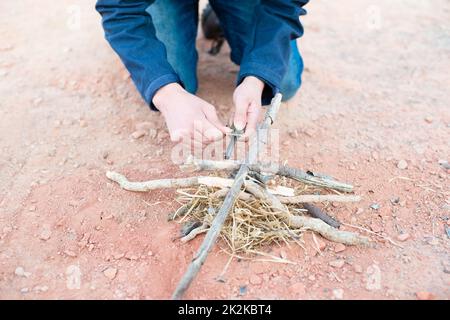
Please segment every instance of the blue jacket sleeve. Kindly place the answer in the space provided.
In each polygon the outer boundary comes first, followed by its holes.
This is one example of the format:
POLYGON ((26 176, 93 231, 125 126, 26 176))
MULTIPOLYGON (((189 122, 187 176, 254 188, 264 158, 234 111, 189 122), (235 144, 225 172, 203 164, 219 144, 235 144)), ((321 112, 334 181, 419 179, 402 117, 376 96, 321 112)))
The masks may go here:
POLYGON ((163 43, 156 38, 155 31, 151 17, 146 11, 147 7, 155 0, 98 0, 96 4, 96 9, 102 17, 102 23, 106 38, 112 47, 121 59, 130 73, 131 77, 139 91, 145 100, 153 110, 157 110, 153 104, 152 99, 156 91, 164 85, 175 82, 181 83, 179 78, 167 60, 167 56, 166 49, 163 43))
POLYGON ((277 91, 278 92, 283 78, 287 71, 290 54, 290 41, 303 36, 303 28, 298 17, 307 13, 302 7, 310 0, 261 0, 261 3, 256 7, 254 21, 251 39, 244 52, 237 83, 240 84, 245 77, 251 75, 256 77, 265 82, 266 86, 264 90, 262 100, 263 104, 268 104, 277 91))

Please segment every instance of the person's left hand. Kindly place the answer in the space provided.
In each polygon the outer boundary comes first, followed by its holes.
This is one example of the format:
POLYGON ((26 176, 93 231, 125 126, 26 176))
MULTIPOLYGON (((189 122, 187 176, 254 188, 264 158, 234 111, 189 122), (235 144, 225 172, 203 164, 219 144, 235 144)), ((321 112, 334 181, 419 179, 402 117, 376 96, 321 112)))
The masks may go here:
POLYGON ((262 108, 261 105, 261 98, 265 83, 254 76, 247 76, 235 90, 233 95, 233 99, 235 107, 235 112, 233 122, 236 129, 241 130, 245 128, 245 138, 250 137, 255 132, 260 113, 262 108))

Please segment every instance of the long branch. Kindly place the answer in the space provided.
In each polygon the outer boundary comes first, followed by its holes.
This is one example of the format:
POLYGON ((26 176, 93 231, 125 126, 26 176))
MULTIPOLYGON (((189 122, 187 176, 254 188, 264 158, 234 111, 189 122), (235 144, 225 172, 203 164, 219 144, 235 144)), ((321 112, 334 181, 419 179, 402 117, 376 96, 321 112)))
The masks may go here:
MULTIPOLYGON (((250 170, 257 172, 261 172, 283 176, 302 182, 306 184, 329 188, 345 192, 353 192, 353 187, 352 185, 324 177, 312 175, 299 169, 290 167, 286 165, 280 165, 272 163, 268 163, 264 164, 250 164, 250 170)), ((223 170, 230 171, 238 169, 241 164, 237 161, 230 160, 220 161, 197 159, 189 157, 184 164, 180 166, 180 169, 184 171, 208 171, 223 170)))

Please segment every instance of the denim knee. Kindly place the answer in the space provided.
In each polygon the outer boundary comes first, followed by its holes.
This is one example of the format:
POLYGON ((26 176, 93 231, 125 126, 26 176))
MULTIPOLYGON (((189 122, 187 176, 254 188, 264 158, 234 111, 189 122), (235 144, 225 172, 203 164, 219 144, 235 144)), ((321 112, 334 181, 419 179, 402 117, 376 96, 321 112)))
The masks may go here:
POLYGON ((303 60, 299 52, 296 41, 294 39, 291 43, 291 53, 289 63, 288 70, 284 78, 283 78, 280 90, 283 97, 283 101, 288 100, 294 96, 301 86, 302 80, 301 80, 303 69, 303 60))

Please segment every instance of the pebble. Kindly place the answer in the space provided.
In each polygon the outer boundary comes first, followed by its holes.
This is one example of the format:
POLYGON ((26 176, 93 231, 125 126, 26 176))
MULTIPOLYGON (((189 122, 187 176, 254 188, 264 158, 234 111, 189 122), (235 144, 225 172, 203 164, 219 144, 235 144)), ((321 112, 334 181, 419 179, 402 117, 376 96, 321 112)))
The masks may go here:
POLYGON ((262 284, 262 278, 257 275, 254 274, 250 277, 249 282, 254 285, 258 285, 262 284))
POLYGON ((320 251, 324 251, 327 245, 326 242, 322 241, 321 239, 317 239, 318 248, 320 251))
POLYGON ((432 123, 434 119, 433 118, 432 116, 426 116, 424 120, 428 123, 432 123))
POLYGON ((103 271, 103 273, 108 279, 112 280, 116 277, 117 271, 117 269, 112 267, 108 267, 107 269, 103 271))
POLYGON ((158 133, 158 131, 156 129, 152 128, 148 130, 149 137, 152 139, 155 139, 157 137, 158 133))
POLYGON ((48 291, 49 287, 48 289, 48 286, 35 286, 33 290, 37 292, 44 292, 48 291))
POLYGON ((434 300, 435 298, 434 294, 431 293, 426 291, 419 291, 421 292, 416 292, 416 296, 418 300, 434 300))
POLYGON ((80 127, 87 127, 87 122, 84 120, 80 120, 79 123, 80 127))
POLYGON ((363 267, 360 265, 356 264, 352 267, 354 267, 354 271, 357 273, 359 273, 359 274, 363 272, 363 267))
POLYGON ((408 165, 407 161, 405 160, 400 160, 397 164, 397 168, 403 170, 407 169, 408 165))
POLYGON ((375 204, 370 205, 370 208, 374 210, 378 210, 381 206, 377 203, 373 203, 375 204))
POLYGON ((342 268, 344 266, 345 262, 345 261, 341 259, 337 259, 337 260, 330 261, 329 264, 331 266, 335 268, 342 268))
POLYGON ((65 250, 64 253, 65 254, 70 257, 76 257, 77 255, 74 251, 70 250, 65 250))
POLYGON ((334 249, 335 253, 343 252, 346 248, 347 247, 343 244, 339 243, 335 245, 334 249))
POLYGON ((81 277, 82 273, 80 267, 76 265, 69 265, 66 269, 66 287, 71 290, 80 289, 81 287, 81 277))
POLYGON ((365 276, 366 276, 366 289, 370 291, 380 290, 381 288, 381 271, 378 265, 374 264, 372 264, 367 268, 365 276))
POLYGON ((36 211, 36 206, 32 205, 34 206, 30 206, 29 208, 29 212, 30 210, 31 212, 36 211))
POLYGON ((295 130, 290 130, 289 133, 290 137, 294 138, 295 139, 299 137, 299 134, 297 129, 293 129, 295 130))
POLYGON ((40 234, 39 235, 39 239, 42 240, 46 241, 50 239, 52 233, 49 227, 48 226, 44 226, 40 234))
POLYGON ((20 266, 16 268, 14 274, 15 272, 15 275, 22 277, 26 277, 28 278, 31 274, 30 272, 26 272, 23 267, 20 266))
POLYGON ((344 297, 344 290, 342 289, 333 289, 332 294, 333 292, 333 296, 335 299, 342 300, 344 297))
POLYGON ((164 151, 163 148, 158 149, 155 153, 156 155, 157 156, 161 156, 162 155, 164 151))
POLYGON ((146 135, 146 131, 142 130, 138 130, 134 132, 131 135, 132 138, 134 139, 138 139, 146 135))
POLYGON ((37 98, 33 100, 33 105, 36 107, 40 105, 43 101, 44 100, 40 97, 37 98))
POLYGON ((23 288, 19 290, 21 291, 19 292, 24 293, 28 293, 29 292, 29 288, 23 288))
POLYGON ((403 242, 409 239, 410 238, 410 234, 408 233, 401 233, 403 234, 399 234, 397 237, 397 241, 398 240, 402 242, 403 242))

